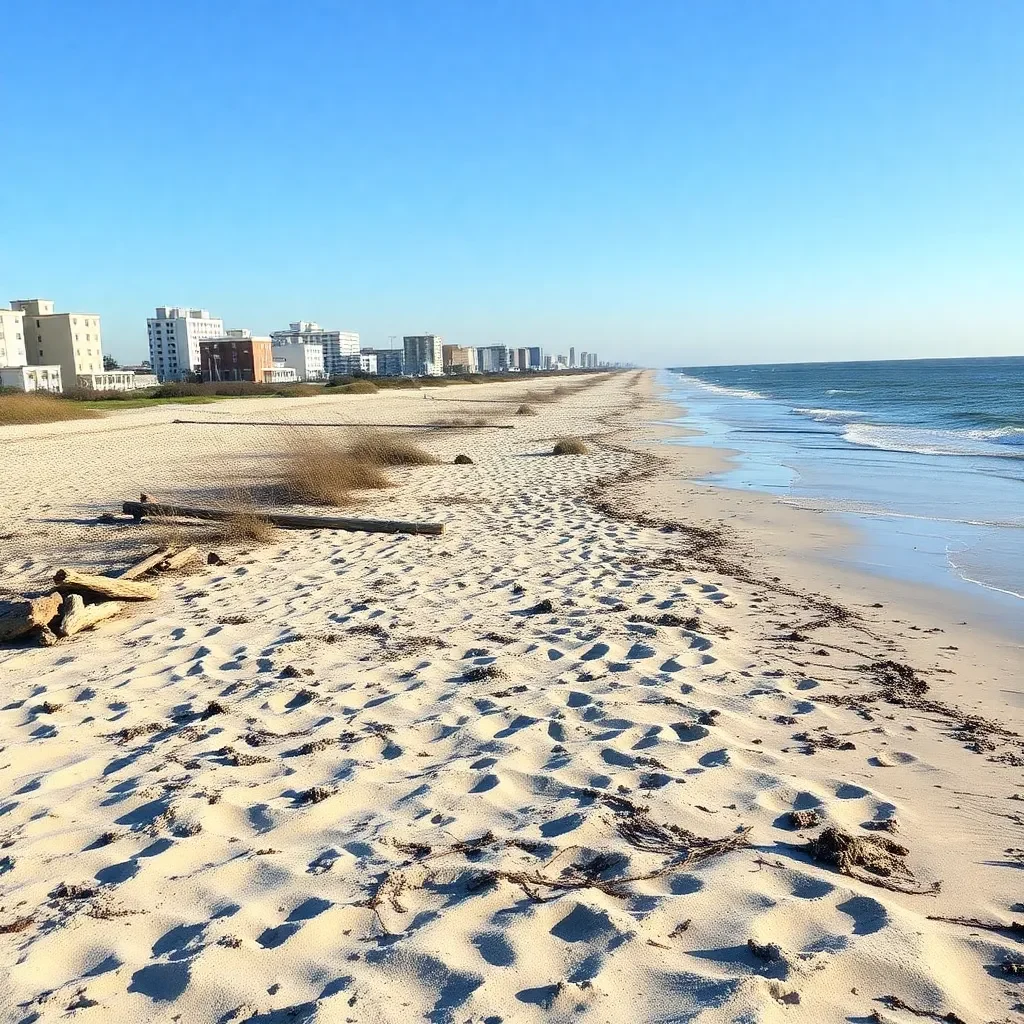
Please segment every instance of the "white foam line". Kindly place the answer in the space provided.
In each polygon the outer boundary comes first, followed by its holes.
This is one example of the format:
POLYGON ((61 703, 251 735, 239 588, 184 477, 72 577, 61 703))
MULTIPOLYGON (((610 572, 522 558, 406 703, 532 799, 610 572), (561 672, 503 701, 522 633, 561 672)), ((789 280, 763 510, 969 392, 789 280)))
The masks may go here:
POLYGON ((795 499, 779 498, 779 503, 811 511, 860 515, 868 517, 905 519, 921 521, 996 528, 1024 529, 1024 522, 1008 522, 977 520, 965 520, 956 518, 932 516, 852 506, 848 507, 823 503, 819 504, 807 504, 795 499))
POLYGON ((1011 590, 993 585, 982 580, 974 578, 966 574, 952 559, 951 551, 947 545, 946 552, 946 560, 949 567, 957 577, 966 582, 979 586, 983 588, 1022 600, 1024 600, 1024 594, 1011 590))

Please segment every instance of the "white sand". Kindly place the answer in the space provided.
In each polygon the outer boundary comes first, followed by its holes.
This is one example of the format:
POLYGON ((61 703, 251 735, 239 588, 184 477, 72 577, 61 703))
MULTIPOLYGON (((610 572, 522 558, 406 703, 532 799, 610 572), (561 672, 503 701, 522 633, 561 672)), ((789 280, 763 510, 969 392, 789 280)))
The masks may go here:
MULTIPOLYGON (((445 522, 444 538, 283 531, 270 546, 231 552, 228 565, 160 581, 161 599, 56 647, 0 650, 0 929, 27 918, 24 929, 1 935, 0 1006, 4 1020, 169 1021, 870 1021, 921 1021, 882 997, 973 1022, 1019 1020, 1024 990, 1000 965, 1024 959, 1022 937, 928 920, 927 914, 1020 921, 1024 811, 1021 742, 931 709, 873 699, 848 708, 819 701, 824 694, 867 695, 880 688, 860 666, 888 658, 913 665, 930 687, 926 696, 1023 731, 1020 645, 949 621, 908 589, 825 569, 812 555, 843 539, 825 518, 684 482, 713 455, 661 446, 653 461, 650 381, 624 374, 512 422, 516 430, 430 433, 422 442, 447 460, 464 450, 476 464, 395 470, 400 487, 373 495, 359 514, 445 522), (840 873, 792 849, 822 828, 790 829, 788 811, 814 808, 828 825, 905 844, 912 888, 943 883, 938 895, 898 893, 840 873), (636 806, 649 806, 649 820, 719 840, 749 826, 751 845, 688 868, 661 829, 647 851, 636 806), (636 513, 697 525, 729 524, 718 566, 692 551, 687 535, 636 522, 636 513), (859 616, 847 624, 819 626, 813 592, 840 600, 859 616), (551 439, 564 434, 593 436, 591 455, 550 458, 551 439), (699 620, 691 627, 629 620, 666 614, 699 620), (896 816, 895 834, 862 827, 896 816), (764 960, 747 941, 779 946, 764 960)), ((173 417, 414 422, 489 408, 429 401, 454 398, 452 387, 436 393, 300 400, 258 400, 117 414, 103 421, 4 430, 2 582, 15 591, 41 582, 61 562, 112 570, 154 544, 154 527, 93 525, 93 517, 144 490, 163 498, 210 496, 210 488, 271 477, 290 430, 171 425, 173 417)), ((521 394, 520 385, 480 385, 457 392, 473 399, 521 394)))

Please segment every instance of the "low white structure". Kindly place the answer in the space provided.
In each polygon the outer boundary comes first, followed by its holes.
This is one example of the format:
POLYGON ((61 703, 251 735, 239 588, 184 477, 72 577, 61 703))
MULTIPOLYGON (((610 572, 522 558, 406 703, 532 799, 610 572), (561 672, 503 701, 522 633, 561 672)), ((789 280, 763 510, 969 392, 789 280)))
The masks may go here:
POLYGON ((133 387, 136 389, 143 389, 157 386, 159 382, 158 377, 154 374, 146 372, 133 371, 133 387))
POLYGON ((63 390, 61 368, 59 364, 50 365, 26 365, 6 367, 0 367, 0 386, 28 392, 40 390, 59 394, 63 390))
POLYGON ((285 366, 284 364, 275 362, 272 367, 263 368, 263 383, 268 384, 291 383, 297 382, 298 378, 297 372, 293 367, 285 366))
POLYGON ((322 344, 292 342, 273 345, 273 357, 275 362, 294 369, 300 381, 321 381, 326 379, 324 352, 322 344))
POLYGON ((77 387, 102 391, 119 390, 134 390, 137 386, 135 379, 136 375, 130 371, 118 369, 99 373, 77 374, 77 387))

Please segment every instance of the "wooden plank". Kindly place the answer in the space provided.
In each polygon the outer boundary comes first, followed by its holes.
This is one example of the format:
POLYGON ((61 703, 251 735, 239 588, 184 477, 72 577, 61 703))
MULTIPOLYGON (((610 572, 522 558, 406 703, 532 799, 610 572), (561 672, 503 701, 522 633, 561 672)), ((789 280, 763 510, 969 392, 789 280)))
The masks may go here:
POLYGON ((125 580, 135 579, 158 566, 173 555, 173 548, 161 548, 151 554, 141 561, 127 568, 119 574, 117 578, 125 580))
MULTIPOLYGON (((290 529, 328 529, 358 532, 401 533, 428 535, 442 535, 444 524, 301 515, 259 512, 258 517, 273 525, 290 529)), ((217 521, 229 520, 238 513, 220 509, 183 507, 156 502, 137 502, 129 501, 123 503, 123 512, 138 519, 145 517, 166 518, 190 518, 217 521)))
POLYGON ((311 422, 249 421, 209 420, 175 419, 171 423, 182 424, 216 426, 229 425, 261 427, 348 428, 375 428, 385 432, 392 429, 420 429, 424 430, 455 429, 459 430, 472 429, 498 429, 512 430, 516 427, 511 424, 469 424, 461 425, 422 423, 392 423, 346 422, 317 423, 311 422))
POLYGON ((154 585, 138 581, 80 573, 74 570, 62 568, 58 570, 54 577, 54 582, 60 590, 67 592, 84 592, 118 600, 149 600, 158 597, 158 590, 154 585))
POLYGON ((159 565, 159 571, 164 572, 173 571, 181 568, 201 558, 200 550, 194 546, 190 546, 170 556, 159 565))
POLYGON ((0 601, 0 642, 12 640, 24 635, 34 629, 47 624, 59 613, 63 599, 60 593, 52 593, 44 596, 8 601, 0 601))
POLYGON ((63 613, 59 627, 60 634, 67 637, 92 627, 98 623, 119 613, 124 606, 120 601, 106 601, 87 605, 78 593, 68 595, 64 602, 63 613))

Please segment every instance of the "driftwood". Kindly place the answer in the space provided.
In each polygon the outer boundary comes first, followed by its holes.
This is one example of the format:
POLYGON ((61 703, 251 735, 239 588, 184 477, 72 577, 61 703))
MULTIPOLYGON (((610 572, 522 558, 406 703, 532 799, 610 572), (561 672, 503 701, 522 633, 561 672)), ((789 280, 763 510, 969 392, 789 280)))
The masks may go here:
MULTIPOLYGON (((292 529, 329 529, 362 532, 441 535, 444 529, 443 524, 300 515, 260 512, 257 517, 275 526, 292 529)), ((224 521, 232 519, 236 513, 227 510, 176 506, 157 502, 130 502, 123 502, 123 512, 139 520, 145 517, 162 518, 190 518, 203 520, 224 521)))
POLYGON ((61 568, 56 572, 54 580, 59 590, 71 592, 83 592, 117 600, 148 600, 158 597, 158 590, 154 585, 139 581, 81 573, 73 570, 61 568))
POLYGON ((198 561, 201 557, 199 549, 194 546, 189 546, 161 561, 158 567, 159 571, 165 572, 180 569, 194 561, 198 561))
POLYGON ((174 419, 173 424, 221 426, 285 427, 316 428, 363 428, 436 430, 441 429, 501 429, 512 430, 516 428, 512 424, 468 424, 405 423, 335 422, 325 423, 303 422, 247 421, 174 419))
POLYGON ((119 574, 118 578, 124 580, 131 580, 139 577, 154 569, 174 554, 172 548, 161 548, 151 554, 141 561, 127 568, 119 574))
POLYGON ((0 642, 16 639, 41 626, 46 626, 59 612, 63 597, 58 593, 51 594, 34 598, 0 602, 0 642))
POLYGON ((80 594, 71 594, 64 600, 63 613, 59 627, 60 634, 65 637, 70 636, 89 628, 121 611, 123 604, 115 601, 107 601, 86 605, 80 594))
POLYGON ((1024 937, 1024 922, 1012 921, 1005 923, 998 921, 986 921, 974 918, 955 917, 936 915, 928 915, 926 919, 954 924, 974 929, 998 932, 1006 932, 1024 937))

